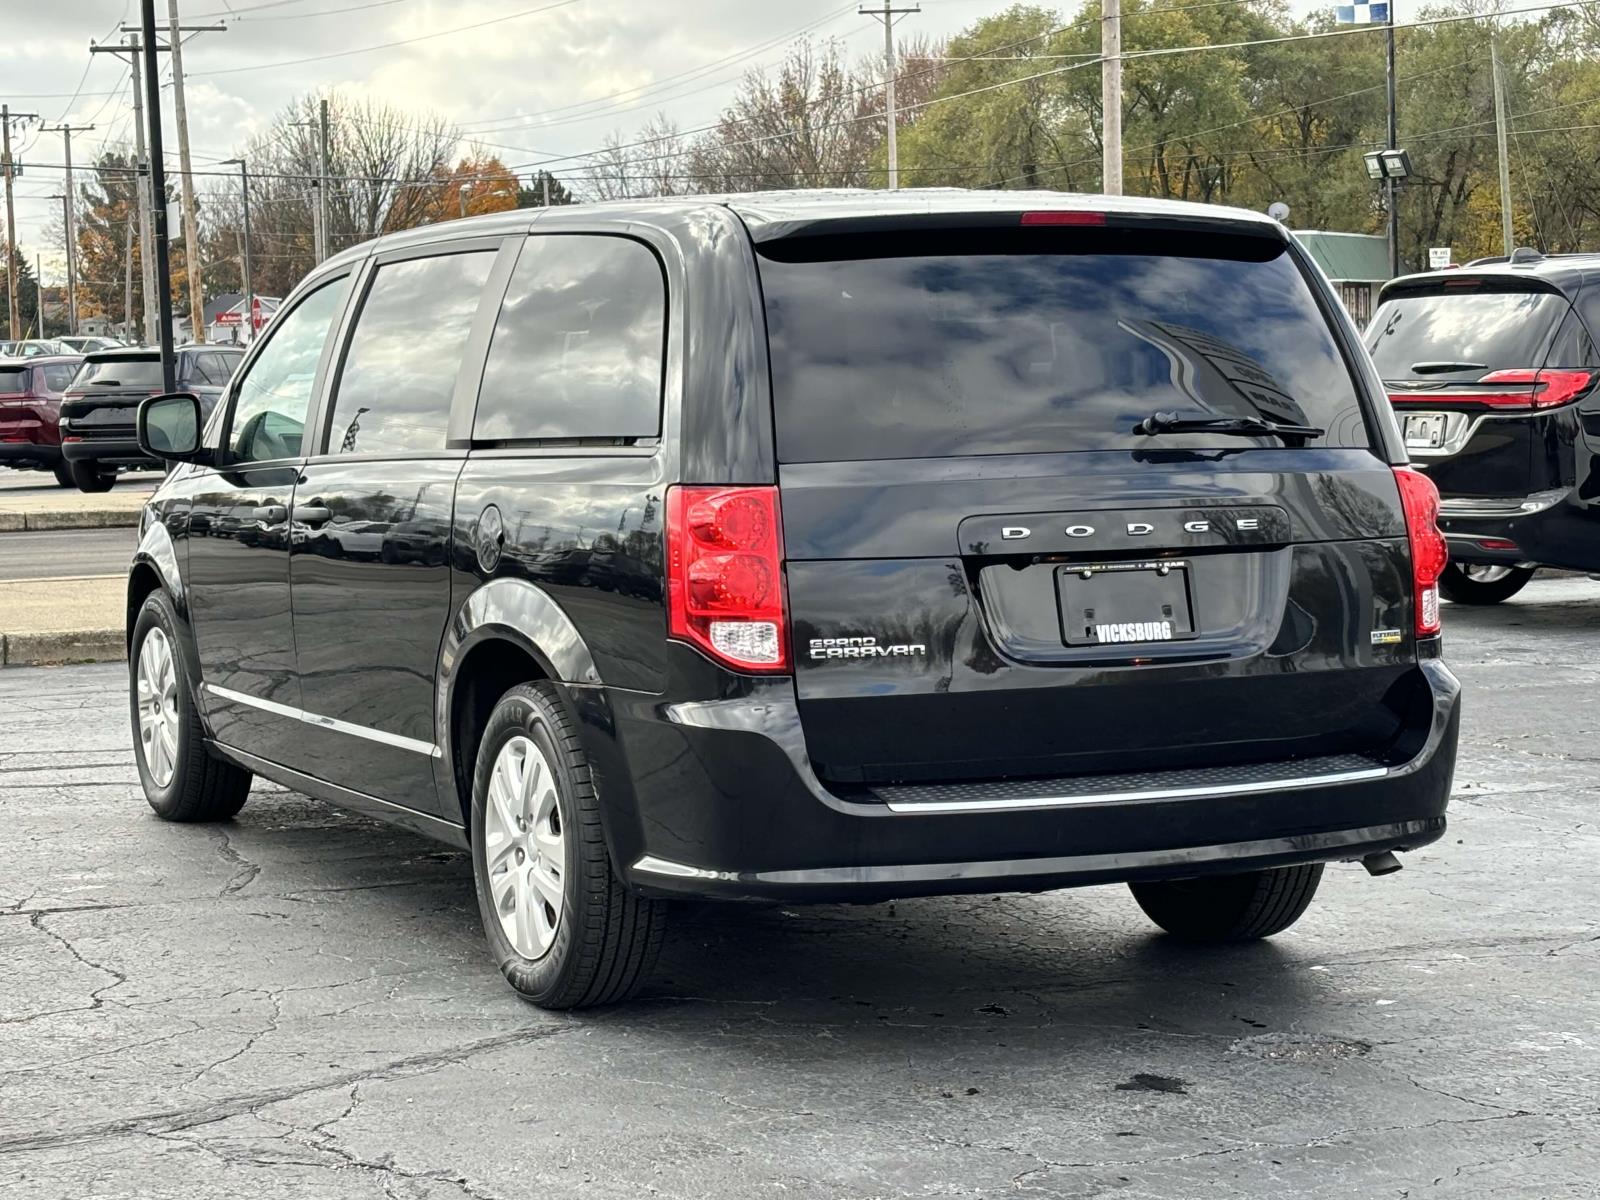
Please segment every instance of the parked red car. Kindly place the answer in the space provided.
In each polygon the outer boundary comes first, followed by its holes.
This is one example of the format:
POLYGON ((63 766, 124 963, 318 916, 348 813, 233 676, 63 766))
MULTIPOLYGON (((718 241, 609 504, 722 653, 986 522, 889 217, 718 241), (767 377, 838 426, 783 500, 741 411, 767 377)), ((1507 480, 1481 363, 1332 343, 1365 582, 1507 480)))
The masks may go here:
POLYGON ((52 470, 58 484, 66 488, 74 484, 61 452, 59 418, 62 395, 78 371, 83 358, 77 355, 53 355, 0 361, 0 465, 23 469, 52 470))

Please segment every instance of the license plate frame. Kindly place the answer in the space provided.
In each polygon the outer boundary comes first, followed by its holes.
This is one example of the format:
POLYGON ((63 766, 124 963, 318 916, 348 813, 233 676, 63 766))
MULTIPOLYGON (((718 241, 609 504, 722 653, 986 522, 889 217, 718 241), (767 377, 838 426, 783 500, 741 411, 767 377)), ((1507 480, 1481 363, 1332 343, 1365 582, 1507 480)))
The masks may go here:
POLYGON ((1153 561, 1062 565, 1057 568, 1055 578, 1062 639, 1068 647, 1154 645, 1197 638, 1190 564, 1186 559, 1153 561))
POLYGON ((1445 443, 1448 422, 1446 413, 1420 412, 1404 414, 1404 441, 1407 449, 1434 450, 1442 448, 1445 443))

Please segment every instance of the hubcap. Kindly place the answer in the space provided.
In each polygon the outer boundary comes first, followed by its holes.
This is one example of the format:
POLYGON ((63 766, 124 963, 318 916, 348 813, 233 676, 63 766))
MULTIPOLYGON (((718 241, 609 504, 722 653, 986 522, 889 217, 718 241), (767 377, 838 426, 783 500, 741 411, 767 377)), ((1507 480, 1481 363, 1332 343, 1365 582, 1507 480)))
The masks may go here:
POLYGON ((1508 576, 1511 572, 1511 568, 1505 566, 1484 564, 1482 565, 1466 565, 1462 568, 1468 579, 1476 583, 1487 584, 1498 582, 1508 576))
POLYGON ((136 679, 139 734, 144 764, 153 782, 159 787, 166 788, 175 773, 179 724, 176 673, 171 644, 162 629, 153 626, 146 635, 140 648, 136 679))
POLYGON ((564 822, 554 774, 544 755, 532 740, 518 734, 501 747, 494 764, 485 805, 485 855, 491 897, 505 936, 522 957, 538 960, 551 948, 561 921, 564 890, 564 822))

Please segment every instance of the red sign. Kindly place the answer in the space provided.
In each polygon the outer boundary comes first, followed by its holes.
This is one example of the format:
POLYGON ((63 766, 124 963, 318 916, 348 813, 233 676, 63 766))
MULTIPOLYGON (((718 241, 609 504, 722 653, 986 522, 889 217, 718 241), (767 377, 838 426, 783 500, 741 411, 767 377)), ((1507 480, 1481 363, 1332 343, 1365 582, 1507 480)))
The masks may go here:
POLYGON ((226 326, 237 325, 241 323, 241 314, 236 311, 229 310, 220 313, 214 318, 214 322, 219 325, 226 326))

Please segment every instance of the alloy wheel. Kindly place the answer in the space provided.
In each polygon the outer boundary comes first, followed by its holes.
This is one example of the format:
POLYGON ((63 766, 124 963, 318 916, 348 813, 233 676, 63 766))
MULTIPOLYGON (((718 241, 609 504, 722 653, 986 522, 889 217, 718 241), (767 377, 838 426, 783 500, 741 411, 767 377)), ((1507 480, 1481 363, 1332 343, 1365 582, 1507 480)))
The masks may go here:
POLYGON ((518 735, 509 739, 499 750, 491 775, 484 815, 484 849, 490 894, 506 938, 521 956, 530 959, 543 958, 554 942, 562 917, 565 863, 562 806, 553 770, 541 750, 529 737, 518 735))
POLYGON ((1474 583, 1485 584, 1496 583, 1510 575, 1512 568, 1506 566, 1482 564, 1468 564, 1461 567, 1463 574, 1474 583))
POLYGON ((179 726, 176 670, 171 643, 161 628, 152 626, 141 643, 136 678, 139 732, 145 767, 155 785, 159 788, 168 787, 176 770, 179 726))

